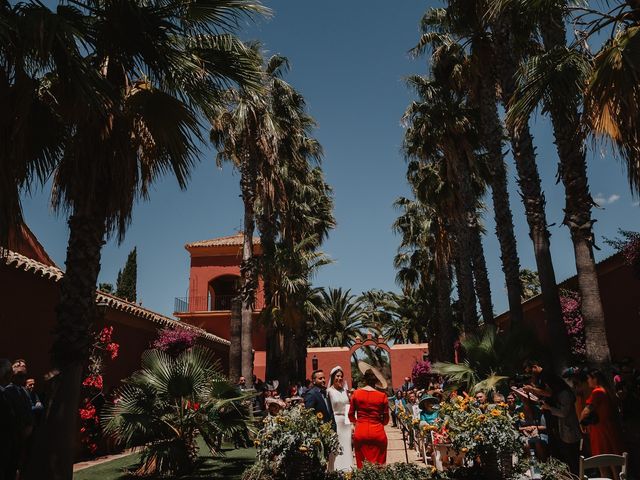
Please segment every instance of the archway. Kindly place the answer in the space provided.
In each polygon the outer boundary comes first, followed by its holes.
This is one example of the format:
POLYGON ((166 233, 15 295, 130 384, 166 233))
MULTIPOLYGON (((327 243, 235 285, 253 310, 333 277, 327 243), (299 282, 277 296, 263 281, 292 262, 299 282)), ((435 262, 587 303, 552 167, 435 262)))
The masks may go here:
POLYGON ((220 311, 231 310, 231 304, 233 299, 238 293, 240 282, 240 277, 235 275, 223 275, 210 280, 208 286, 208 305, 210 311, 220 311))
POLYGON ((376 337, 370 332, 365 339, 358 337, 349 350, 350 355, 351 375, 351 384, 355 389, 361 384, 362 376, 362 372, 358 365, 366 364, 376 369, 385 379, 389 388, 393 385, 393 381, 391 361, 391 350, 385 338, 380 336, 376 337))

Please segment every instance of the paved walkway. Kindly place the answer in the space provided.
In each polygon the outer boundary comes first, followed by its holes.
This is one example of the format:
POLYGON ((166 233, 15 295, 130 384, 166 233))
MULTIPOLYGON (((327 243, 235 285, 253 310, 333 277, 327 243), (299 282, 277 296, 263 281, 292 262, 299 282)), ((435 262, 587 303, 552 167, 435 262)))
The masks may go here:
POLYGON ((133 450, 127 448, 123 453, 105 456, 96 458, 92 460, 75 463, 73 467, 74 472, 98 465, 127 456, 133 453, 133 450))
POLYGON ((409 462, 424 466, 425 465, 418 457, 414 449, 409 449, 407 445, 407 452, 405 456, 405 450, 402 438, 402 433, 400 429, 393 427, 389 424, 385 428, 388 439, 387 460, 387 464, 398 463, 402 463, 406 462, 408 457, 409 462))

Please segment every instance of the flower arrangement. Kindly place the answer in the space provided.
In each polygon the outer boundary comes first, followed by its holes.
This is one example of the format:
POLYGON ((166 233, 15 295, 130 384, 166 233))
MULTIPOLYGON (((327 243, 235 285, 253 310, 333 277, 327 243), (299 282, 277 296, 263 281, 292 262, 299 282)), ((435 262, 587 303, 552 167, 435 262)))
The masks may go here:
POLYGON ((97 411, 97 407, 101 406, 104 400, 103 391, 104 386, 103 373, 106 362, 117 358, 119 351, 119 344, 112 340, 113 326, 107 326, 94 334, 94 338, 90 353, 86 376, 82 383, 81 402, 78 412, 80 419, 80 438, 83 454, 88 457, 96 454, 98 450, 98 443, 101 438, 100 420, 97 411))
POLYGON ((183 329, 174 329, 168 328, 162 330, 151 346, 152 348, 157 349, 166 353, 173 357, 176 357, 186 350, 193 347, 196 342, 196 335, 191 331, 183 329))
POLYGON ((429 387, 429 383, 431 378, 431 363, 427 360, 423 360, 425 361, 416 362, 412 370, 412 380, 416 388, 420 389, 424 389, 429 387))
POLYGON ((258 434, 255 443, 257 450, 257 460, 255 465, 245 473, 244 480, 302 478, 315 478, 319 473, 324 472, 330 453, 339 454, 340 448, 337 435, 332 428, 330 423, 321 423, 321 413, 316 414, 313 410, 299 407, 284 410, 278 415, 265 418, 262 430, 258 434))
POLYGON ((483 456, 487 454, 492 454, 500 456, 521 450, 521 446, 518 433, 514 426, 514 422, 507 409, 505 404, 487 405, 477 406, 471 397, 457 397, 450 402, 441 404, 440 415, 444 420, 443 425, 447 432, 453 447, 457 450, 473 456, 483 456))
POLYGON ((398 463, 382 466, 365 463, 362 469, 356 469, 349 472, 332 472, 326 475, 325 480, 444 480, 449 478, 446 472, 441 472, 437 470, 432 466, 425 468, 416 464, 398 463))
POLYGON ((581 300, 580 295, 576 292, 568 290, 561 290, 560 300, 564 324, 568 335, 570 344, 570 351, 576 360, 584 360, 586 353, 586 343, 584 327, 584 320, 581 311, 581 300))

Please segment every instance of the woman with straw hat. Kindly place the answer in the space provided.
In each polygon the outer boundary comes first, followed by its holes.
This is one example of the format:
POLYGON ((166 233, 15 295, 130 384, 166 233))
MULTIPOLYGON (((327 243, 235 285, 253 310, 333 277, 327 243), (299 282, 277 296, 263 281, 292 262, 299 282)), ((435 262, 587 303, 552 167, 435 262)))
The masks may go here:
POLYGON ((384 386, 383 379, 379 379, 373 369, 367 369, 364 373, 365 386, 357 390, 352 396, 349 413, 350 422, 355 424, 355 430, 353 438, 353 444, 355 452, 357 467, 362 468, 364 461, 384 465, 386 461, 387 447, 388 442, 384 427, 389 421, 389 402, 386 394, 376 388, 377 384, 384 386))

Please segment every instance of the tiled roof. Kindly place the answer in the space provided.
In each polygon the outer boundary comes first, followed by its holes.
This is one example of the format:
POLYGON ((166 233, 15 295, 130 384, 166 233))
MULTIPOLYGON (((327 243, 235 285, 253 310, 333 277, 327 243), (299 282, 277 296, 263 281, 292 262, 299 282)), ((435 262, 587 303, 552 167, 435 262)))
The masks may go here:
MULTIPOLYGON (((244 233, 238 233, 234 235, 198 241, 186 244, 187 249, 191 248, 204 247, 227 246, 242 246, 244 239, 244 233)), ((253 237, 253 244, 256 245, 260 244, 260 240, 259 237, 253 237)))
MULTIPOLYGON (((112 309, 128 313, 152 322, 163 327, 179 328, 191 331, 200 337, 211 342, 226 345, 230 345, 229 341, 207 332, 202 329, 157 313, 131 302, 126 301, 118 297, 98 290, 96 297, 96 303, 105 304, 112 309)), ((11 250, 4 250, 0 256, 0 261, 11 267, 27 272, 33 273, 46 279, 50 279, 56 282, 60 281, 65 274, 58 268, 46 265, 11 250)))

